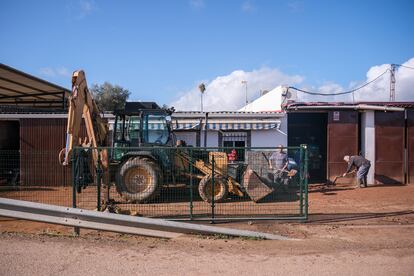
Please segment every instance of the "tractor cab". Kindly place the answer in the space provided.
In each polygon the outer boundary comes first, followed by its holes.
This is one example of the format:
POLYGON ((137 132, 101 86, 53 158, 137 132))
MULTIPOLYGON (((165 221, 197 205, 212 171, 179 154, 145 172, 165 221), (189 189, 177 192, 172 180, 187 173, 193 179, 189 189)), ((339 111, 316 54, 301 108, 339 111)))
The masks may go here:
MULTIPOLYGON (((112 147, 115 149, 141 147, 166 146, 173 146, 173 141, 170 127, 172 110, 165 109, 160 107, 155 102, 127 102, 124 110, 118 110, 114 112, 115 120, 113 131, 113 138, 112 147)), ((122 150, 114 153, 111 159, 118 160, 123 155, 122 150)))

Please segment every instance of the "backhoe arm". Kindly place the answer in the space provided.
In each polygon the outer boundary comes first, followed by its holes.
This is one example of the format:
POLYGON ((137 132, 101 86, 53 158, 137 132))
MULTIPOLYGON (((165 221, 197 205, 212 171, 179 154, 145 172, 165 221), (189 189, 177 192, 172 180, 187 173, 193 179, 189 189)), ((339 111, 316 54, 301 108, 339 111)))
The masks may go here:
MULTIPOLYGON (((68 165, 70 162, 71 154, 74 147, 81 146, 94 148, 101 146, 106 146, 106 136, 108 132, 108 126, 101 116, 98 108, 91 94, 88 89, 84 71, 81 70, 73 72, 72 78, 72 93, 69 99, 69 106, 66 139, 66 145, 59 155, 59 159, 62 165, 68 165), (87 137, 82 140, 80 136, 80 132, 82 117, 84 118, 87 133, 87 137)), ((105 149, 104 151, 101 151, 101 159, 103 167, 107 167, 108 163, 107 153, 105 149)), ((95 148, 92 153, 95 164, 98 158, 98 152, 95 148)))

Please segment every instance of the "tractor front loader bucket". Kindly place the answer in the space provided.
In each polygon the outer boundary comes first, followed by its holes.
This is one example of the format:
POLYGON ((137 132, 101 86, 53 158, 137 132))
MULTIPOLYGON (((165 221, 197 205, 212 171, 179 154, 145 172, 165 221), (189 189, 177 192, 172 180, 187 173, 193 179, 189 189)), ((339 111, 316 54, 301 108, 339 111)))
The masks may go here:
POLYGON ((248 194, 251 199, 255 202, 257 202, 273 192, 274 190, 266 185, 252 169, 248 168, 247 168, 243 176, 243 185, 247 194, 248 194))
MULTIPOLYGON (((242 197, 243 193, 241 189, 241 185, 232 177, 228 175, 228 166, 226 154, 225 152, 210 152, 209 155, 209 161, 208 163, 201 160, 196 160, 192 161, 194 167, 198 169, 203 175, 211 175, 212 169, 211 162, 212 164, 212 157, 214 156, 216 166, 214 169, 214 175, 218 177, 222 177, 227 180, 227 186, 229 193, 242 197)), ((274 191, 274 190, 263 183, 257 174, 251 169, 247 168, 243 175, 243 185, 246 192, 253 201, 257 202, 265 197, 274 191)), ((181 162, 185 162, 190 163, 190 157, 186 153, 182 152, 177 152, 177 156, 181 162)))

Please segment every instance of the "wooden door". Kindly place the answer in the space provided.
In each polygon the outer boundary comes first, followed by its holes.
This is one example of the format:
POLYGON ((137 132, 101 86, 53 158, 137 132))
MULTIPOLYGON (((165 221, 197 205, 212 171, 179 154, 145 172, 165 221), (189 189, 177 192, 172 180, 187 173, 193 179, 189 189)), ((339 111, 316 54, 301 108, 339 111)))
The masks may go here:
POLYGON ((405 123, 404 112, 390 112, 376 111, 375 116, 375 184, 399 184, 404 183, 404 147, 405 123))
MULTIPOLYGON (((354 111, 330 111, 328 115, 328 151, 327 178, 332 182, 336 176, 343 174, 346 170, 348 164, 342 159, 346 155, 358 155, 358 112, 354 111)), ((345 178, 339 178, 336 183, 354 183, 355 175, 351 175, 345 178)))

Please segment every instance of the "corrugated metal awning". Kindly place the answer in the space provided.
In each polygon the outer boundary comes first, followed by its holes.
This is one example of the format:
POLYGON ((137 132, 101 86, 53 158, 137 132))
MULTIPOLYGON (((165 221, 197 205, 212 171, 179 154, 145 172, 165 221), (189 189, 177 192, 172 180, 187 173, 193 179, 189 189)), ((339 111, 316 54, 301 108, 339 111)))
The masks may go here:
MULTIPOLYGON (((275 129, 280 127, 280 121, 264 122, 256 122, 248 121, 250 122, 239 120, 241 121, 225 122, 226 121, 219 122, 221 121, 210 122, 206 125, 208 130, 264 130, 275 129)), ((177 122, 172 124, 174 130, 196 130, 200 129, 200 122, 177 122)), ((201 127, 204 128, 204 126, 201 127)))
POLYGON ((261 123, 263 122, 255 123, 248 123, 239 122, 235 123, 208 123, 207 125, 207 129, 212 130, 265 130, 278 128, 279 124, 280 126, 280 122, 278 123, 261 123))
POLYGON ((7 106, 27 107, 46 108, 64 108, 65 98, 69 95, 70 91, 67 89, 33 76, 0 63, 0 105, 7 106))
POLYGON ((200 127, 200 123, 173 123, 173 130, 198 130, 200 127))

